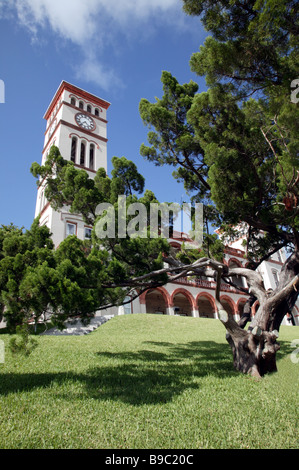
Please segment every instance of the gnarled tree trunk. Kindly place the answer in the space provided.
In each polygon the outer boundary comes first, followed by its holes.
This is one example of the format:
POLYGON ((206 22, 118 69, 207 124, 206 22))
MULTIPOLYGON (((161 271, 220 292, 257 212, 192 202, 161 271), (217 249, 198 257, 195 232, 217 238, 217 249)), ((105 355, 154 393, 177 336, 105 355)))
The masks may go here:
POLYGON ((256 271, 240 268, 235 268, 229 271, 229 276, 240 275, 245 276, 249 285, 249 291, 253 296, 248 303, 251 308, 252 299, 255 298, 259 301, 259 307, 257 312, 250 324, 248 330, 243 329, 250 318, 246 309, 244 315, 238 325, 235 321, 226 311, 220 301, 220 282, 223 269, 219 264, 216 268, 217 272, 216 302, 219 316, 227 331, 226 338, 232 349, 234 364, 235 368, 240 371, 257 377, 261 377, 268 373, 273 372, 277 370, 276 361, 276 353, 281 348, 277 340, 279 333, 279 327, 285 315, 292 310, 298 297, 299 281, 299 256, 298 252, 294 252, 284 264, 281 272, 279 285, 275 291, 266 292, 261 276, 256 271))
POLYGON ((237 332, 231 334, 227 333, 226 338, 232 349, 234 366, 238 370, 243 373, 258 377, 261 377, 267 373, 276 371, 276 354, 280 347, 277 342, 278 332, 275 331, 271 333, 264 331, 257 327, 252 330, 237 332))

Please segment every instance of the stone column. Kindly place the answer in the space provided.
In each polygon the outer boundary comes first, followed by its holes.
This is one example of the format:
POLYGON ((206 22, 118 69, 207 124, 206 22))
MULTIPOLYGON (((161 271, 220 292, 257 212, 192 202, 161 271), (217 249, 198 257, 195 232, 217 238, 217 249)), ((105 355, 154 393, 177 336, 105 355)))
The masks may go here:
POLYGON ((199 312, 197 308, 193 308, 192 311, 192 317, 197 317, 198 319, 199 315, 199 312))
POLYGON ((170 315, 174 315, 175 313, 174 314, 174 310, 173 306, 168 305, 170 306, 167 307, 167 314, 170 315))

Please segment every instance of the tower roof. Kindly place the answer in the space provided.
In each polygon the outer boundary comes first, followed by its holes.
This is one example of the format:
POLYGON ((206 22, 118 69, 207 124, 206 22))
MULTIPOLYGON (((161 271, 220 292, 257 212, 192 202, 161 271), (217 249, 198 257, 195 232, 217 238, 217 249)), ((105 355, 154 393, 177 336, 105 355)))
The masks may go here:
POLYGON ((92 103, 97 106, 104 108, 104 109, 108 109, 111 103, 78 87, 69 83, 65 81, 62 81, 55 94, 49 106, 48 107, 44 116, 44 119, 48 120, 48 119, 60 98, 63 91, 67 90, 71 93, 92 103))

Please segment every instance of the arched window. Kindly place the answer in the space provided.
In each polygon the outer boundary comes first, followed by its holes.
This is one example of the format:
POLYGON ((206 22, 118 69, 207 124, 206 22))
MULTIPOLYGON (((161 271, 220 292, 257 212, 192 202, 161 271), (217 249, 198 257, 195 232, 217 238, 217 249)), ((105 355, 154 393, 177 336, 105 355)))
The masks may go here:
POLYGON ((85 149, 86 147, 84 142, 81 142, 80 157, 80 164, 81 166, 85 166, 85 149))
POLYGON ((92 108, 91 107, 90 105, 87 105, 87 112, 91 113, 92 108))
POLYGON ((71 105, 76 106, 76 100, 73 96, 71 99, 71 105))
POLYGON ((90 145, 89 160, 89 169, 94 170, 94 154, 95 148, 94 144, 92 144, 90 145))
POLYGON ((99 111, 96 107, 94 112, 95 116, 99 116, 99 111))
POLYGON ((159 314, 167 314, 167 306, 168 306, 166 302, 167 298, 163 295, 162 291, 155 289, 153 289, 146 292, 146 312, 148 313, 159 314))
POLYGON ((84 105, 83 101, 79 101, 79 107, 80 109, 84 109, 84 105))
POLYGON ((76 159, 77 142, 77 138, 75 137, 73 137, 71 143, 71 161, 75 163, 76 159))
POLYGON ((197 305, 199 316, 200 317, 211 318, 215 318, 216 316, 215 311, 216 313, 216 307, 214 299, 209 293, 199 293, 197 297, 197 305))
POLYGON ((187 291, 182 289, 178 289, 172 293, 172 300, 175 314, 183 316, 192 316, 192 311, 193 307, 192 302, 192 295, 187 291))

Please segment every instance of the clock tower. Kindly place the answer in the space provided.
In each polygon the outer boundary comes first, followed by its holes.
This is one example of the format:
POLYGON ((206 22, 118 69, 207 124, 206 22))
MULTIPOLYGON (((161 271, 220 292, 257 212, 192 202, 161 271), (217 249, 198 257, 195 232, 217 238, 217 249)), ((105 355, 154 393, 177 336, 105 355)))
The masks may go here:
MULTIPOLYGON (((107 113, 110 103, 69 83, 62 81, 49 106, 44 116, 46 123, 44 146, 42 153, 42 165, 44 163, 52 145, 57 146, 63 158, 72 161, 77 168, 85 170, 92 179, 95 175, 97 170, 102 167, 107 171, 107 113)), ((77 235, 80 239, 90 238, 91 227, 86 225, 79 214, 70 214, 67 207, 63 207, 60 212, 54 211, 44 196, 44 186, 42 185, 38 188, 35 217, 40 216, 40 225, 47 225, 52 233, 52 237, 56 247, 69 235, 77 235)))

